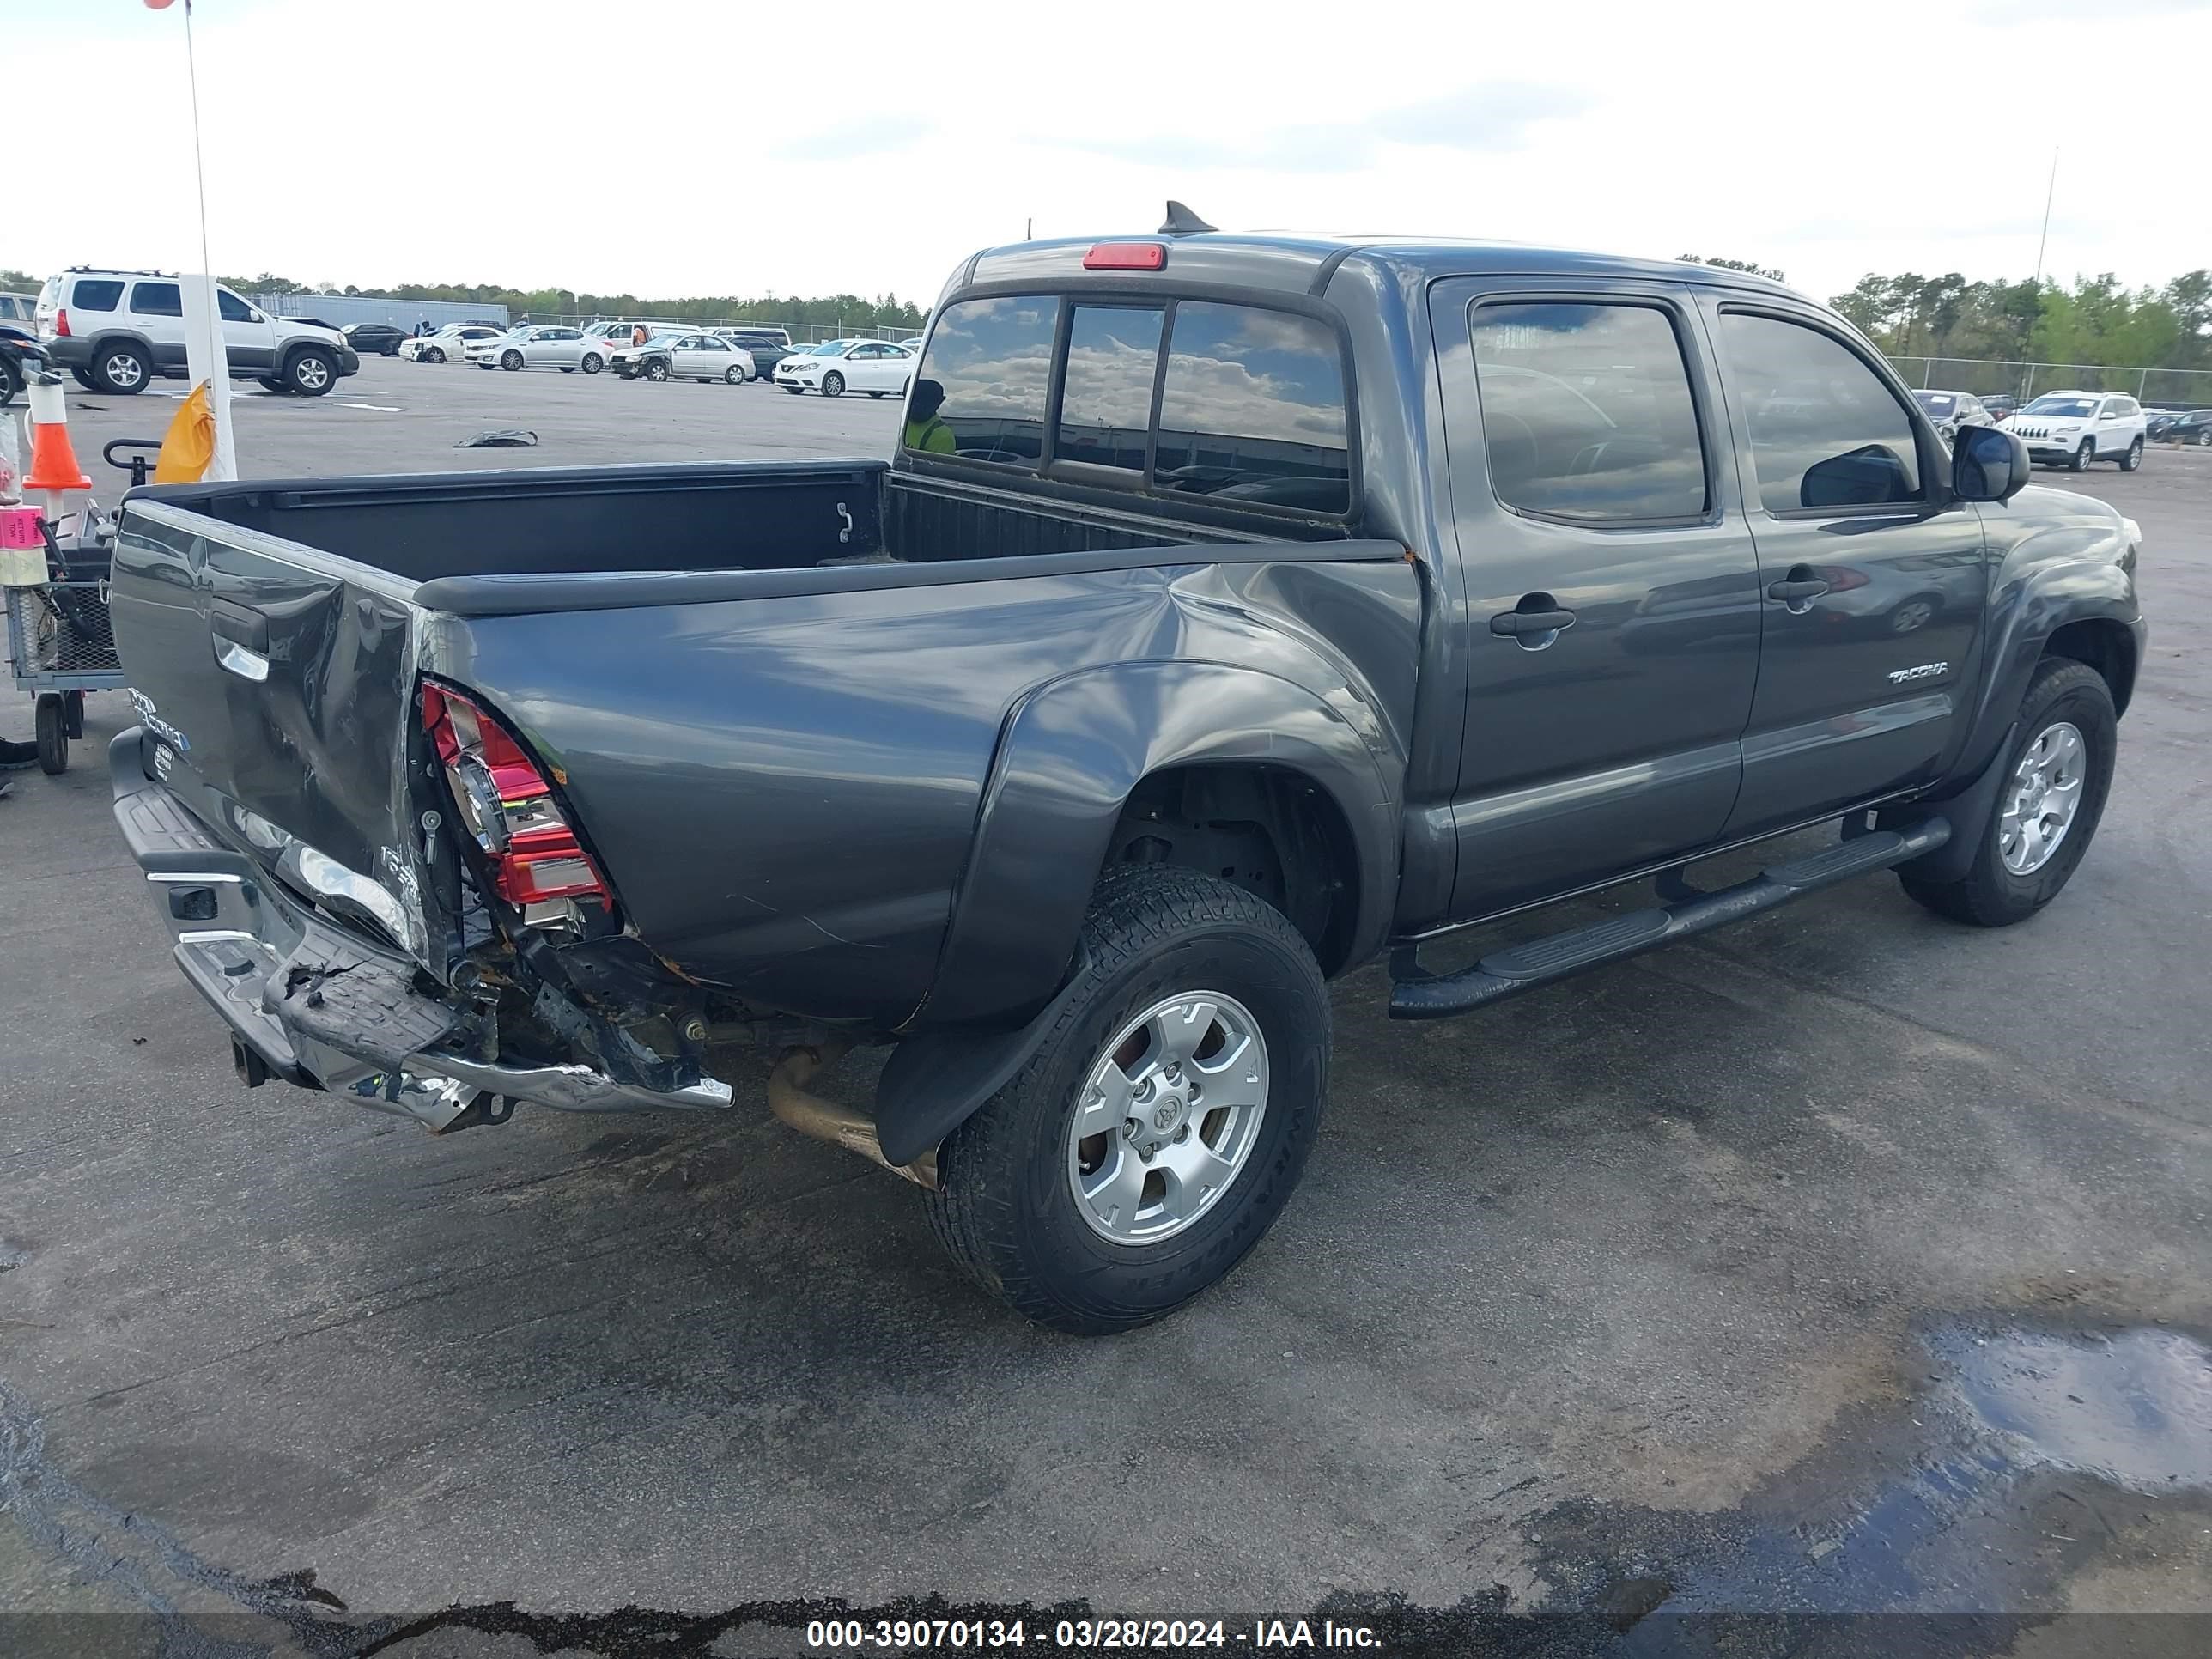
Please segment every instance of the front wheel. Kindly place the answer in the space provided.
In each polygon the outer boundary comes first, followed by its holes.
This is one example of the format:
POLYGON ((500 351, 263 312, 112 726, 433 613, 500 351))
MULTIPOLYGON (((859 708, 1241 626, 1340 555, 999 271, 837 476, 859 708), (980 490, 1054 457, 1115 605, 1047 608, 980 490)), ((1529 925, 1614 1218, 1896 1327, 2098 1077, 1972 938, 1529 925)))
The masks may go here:
POLYGON ((2094 440, 2085 438, 2069 461, 2069 470, 2077 472, 2084 471, 2095 459, 2094 440))
POLYGON ((2013 925, 2035 914, 2062 891, 2094 836, 2108 793, 2116 753, 2117 717, 2109 687, 2094 667, 2054 656, 2040 662, 2027 693, 2013 745, 1999 763, 2005 769, 1996 810, 1965 877, 1954 882, 1935 884, 1917 877, 1910 863, 1898 871, 1906 893, 1928 908, 1961 922, 1990 927, 2013 925))
POLYGON ((1330 1011, 1321 973, 1304 940, 1281 914, 1243 889, 1175 866, 1118 866, 1102 878, 1085 921, 1079 970, 1046 1038, 1025 1066, 938 1149, 939 1187, 929 1201, 933 1228, 954 1260, 1031 1321, 1078 1334, 1105 1334, 1146 1324, 1176 1310, 1231 1271, 1282 1212, 1313 1148, 1327 1086, 1330 1011))
POLYGON ((525 361, 520 351, 509 350, 502 354, 500 362, 500 368, 508 372, 519 372, 525 367, 525 361))
POLYGON ((423 349, 419 355, 419 361, 434 364, 442 364, 446 360, 446 354, 442 349, 436 347, 430 347, 423 349))
POLYGON ((844 392, 846 384, 842 375, 835 370, 824 374, 821 386, 822 393, 826 398, 837 398, 844 392))
POLYGON ((309 349, 296 352, 286 363, 283 377, 289 389, 305 397, 319 397, 326 394, 333 388, 338 378, 337 364, 328 355, 318 349, 309 349))
POLYGON ((647 363, 643 370, 644 378, 649 381, 664 382, 669 380, 671 372, 669 365, 664 361, 656 359, 647 363))
POLYGON ((2125 472, 2132 472, 2140 466, 2144 450, 2144 440, 2139 437, 2133 441, 2119 462, 2120 469, 2125 472))
POLYGON ((0 356, 0 408, 5 408, 22 389, 23 379, 12 357, 0 356))

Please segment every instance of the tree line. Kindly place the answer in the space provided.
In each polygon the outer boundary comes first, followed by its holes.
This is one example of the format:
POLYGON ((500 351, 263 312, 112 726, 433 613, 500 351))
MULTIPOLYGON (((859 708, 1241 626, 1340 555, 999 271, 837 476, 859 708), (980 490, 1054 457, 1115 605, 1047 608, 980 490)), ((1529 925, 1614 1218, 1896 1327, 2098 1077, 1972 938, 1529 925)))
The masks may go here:
MULTIPOLYGON (((1970 281, 1957 271, 1939 276, 1867 274, 1848 292, 1831 296, 1828 302, 1891 357, 1982 359, 2163 369, 2212 369, 2212 271, 2199 268, 2160 286, 2129 289, 2111 272, 2063 283, 2052 279, 1970 281)), ((1682 255, 1680 258, 1784 280, 1784 272, 1745 261, 1682 255)))

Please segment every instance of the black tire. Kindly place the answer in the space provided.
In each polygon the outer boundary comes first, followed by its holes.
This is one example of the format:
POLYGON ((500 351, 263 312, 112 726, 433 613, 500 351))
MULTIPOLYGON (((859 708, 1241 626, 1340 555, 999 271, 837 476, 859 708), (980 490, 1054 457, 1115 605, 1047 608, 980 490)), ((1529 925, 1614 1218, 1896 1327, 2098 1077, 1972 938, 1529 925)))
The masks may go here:
POLYGON ((748 377, 740 365, 732 364, 725 373, 722 378, 726 384, 735 385, 743 385, 748 377))
POLYGON ((499 361, 500 368, 507 372, 520 372, 525 366, 525 360, 519 351, 509 349, 502 354, 499 361))
POLYGON ((337 362, 326 352, 317 347, 299 348, 285 359, 282 378, 287 389, 301 396, 313 398, 327 395, 337 386, 339 377, 337 362))
POLYGON ((425 348, 419 355, 419 361, 434 364, 442 364, 446 360, 446 355, 442 348, 434 347, 425 348))
POLYGON ((2094 438, 2085 438, 2069 459, 2068 465, 2070 471, 2076 472, 2084 471, 2096 459, 2094 438))
POLYGON ((1330 1054, 1330 1010, 1321 973, 1304 940, 1279 911, 1229 883, 1170 866, 1118 866, 1102 878, 1083 924, 1084 964, 1055 1023, 1030 1063, 939 1146, 938 1188, 928 1200, 933 1227, 953 1259, 981 1285, 1034 1322, 1075 1334, 1102 1334, 1145 1325, 1173 1311, 1231 1272, 1287 1204, 1316 1139, 1330 1054), (1267 1105, 1248 1154, 1224 1192, 1182 1231, 1156 1243, 1117 1243, 1092 1231, 1069 1183, 1071 1113, 1101 1050, 1129 1020, 1163 997, 1204 988, 1238 1000, 1253 1016, 1267 1050, 1267 1105))
POLYGON ((2144 450, 2144 439, 2138 437, 2133 441, 2119 462, 2120 470, 2124 472, 2132 472, 2137 470, 2141 464, 2144 450))
POLYGON ((82 389, 96 392, 99 388, 97 383, 88 368, 78 366, 71 366, 69 371, 71 376, 82 389))
POLYGON ((886 392, 878 391, 871 391, 866 394, 872 399, 879 400, 887 395, 886 392))
POLYGON ((820 389, 823 397, 834 398, 842 396, 845 389, 846 383, 842 374, 835 371, 830 371, 823 377, 820 389))
POLYGON ((605 368, 605 361, 599 354, 593 353, 586 355, 580 366, 586 375, 597 375, 605 368))
POLYGON ((2212 427, 2208 427, 2198 433, 2196 439, 2197 447, 2212 447, 2212 427))
POLYGON ((795 396, 803 395, 804 388, 797 386, 790 386, 784 388, 789 393, 795 396))
POLYGON ((2109 687, 2095 668, 2055 656, 2039 663, 2022 703, 2017 736, 1999 762, 2005 781, 1966 876, 1958 881, 1938 884, 1917 876, 1909 864, 1897 872, 1908 895, 1929 909, 1955 921, 1986 927, 2011 926, 2035 914, 2061 892, 2093 840, 2108 794, 2116 752, 2117 716, 2109 687), (2086 754, 2081 798, 2057 848, 2040 867, 2023 875, 2007 869, 2001 854, 2002 823, 2012 777, 2029 750, 2049 727, 2063 720, 2081 734, 2086 754))
POLYGON ((575 366, 558 366, 560 373, 571 373, 575 372, 575 366))
POLYGON ((284 380, 272 376, 261 376, 257 378, 258 384, 271 392, 281 393, 288 392, 290 389, 284 380))
POLYGON ((23 376, 12 356, 0 356, 0 409, 8 406, 23 388, 23 376))
POLYGON ((643 378, 649 381, 659 383, 667 381, 672 374, 669 364, 663 359, 653 359, 645 365, 642 371, 643 378))
POLYGON ((47 693, 38 697, 35 711, 35 742, 40 769, 51 776, 65 772, 69 763, 70 741, 67 733, 66 716, 62 698, 58 694, 47 693))
POLYGON ((152 367, 143 349, 127 342, 100 346, 89 367, 94 389, 110 395, 137 395, 152 377, 152 367))

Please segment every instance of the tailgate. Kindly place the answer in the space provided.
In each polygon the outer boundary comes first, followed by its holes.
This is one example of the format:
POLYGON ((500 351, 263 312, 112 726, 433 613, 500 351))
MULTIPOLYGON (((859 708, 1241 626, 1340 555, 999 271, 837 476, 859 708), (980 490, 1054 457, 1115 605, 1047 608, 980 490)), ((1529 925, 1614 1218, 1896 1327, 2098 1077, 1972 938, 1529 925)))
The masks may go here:
POLYGON ((113 558, 110 600, 116 647, 148 734, 146 763, 211 830, 332 915, 382 933, 442 977, 444 965, 422 906, 423 872, 406 782, 416 665, 414 584, 384 572, 153 500, 125 502, 113 558))

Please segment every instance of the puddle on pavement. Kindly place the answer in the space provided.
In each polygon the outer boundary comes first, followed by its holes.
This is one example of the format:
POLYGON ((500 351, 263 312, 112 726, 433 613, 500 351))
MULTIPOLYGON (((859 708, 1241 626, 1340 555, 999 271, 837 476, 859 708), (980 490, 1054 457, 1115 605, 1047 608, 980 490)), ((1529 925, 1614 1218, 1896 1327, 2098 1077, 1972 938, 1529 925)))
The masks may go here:
MULTIPOLYGON (((1817 1451, 1761 1486, 1735 1510, 1711 1515, 1570 1502, 1523 1523, 1555 1609, 1601 1615, 1619 1632, 1609 1650, 1626 1656, 1857 1652, 1832 1613, 1934 1613, 1971 1615, 1972 1640, 1952 1622, 1882 1620, 1884 1654, 2005 1653, 2021 1629, 2066 1607, 2068 1582, 2093 1565, 2135 1558, 2130 1529, 2185 1513, 2191 1531, 2212 1528, 2212 1350, 2195 1337, 2164 1328, 2057 1329, 1958 1324, 1923 1333, 1924 1382, 1914 1398, 1848 1413, 1817 1451), (1762 1637, 1719 1644, 1716 1624, 1684 1614, 1773 1613, 1762 1637)), ((2200 1603, 2200 1591, 2176 1581, 2177 1598, 2200 1603)))

